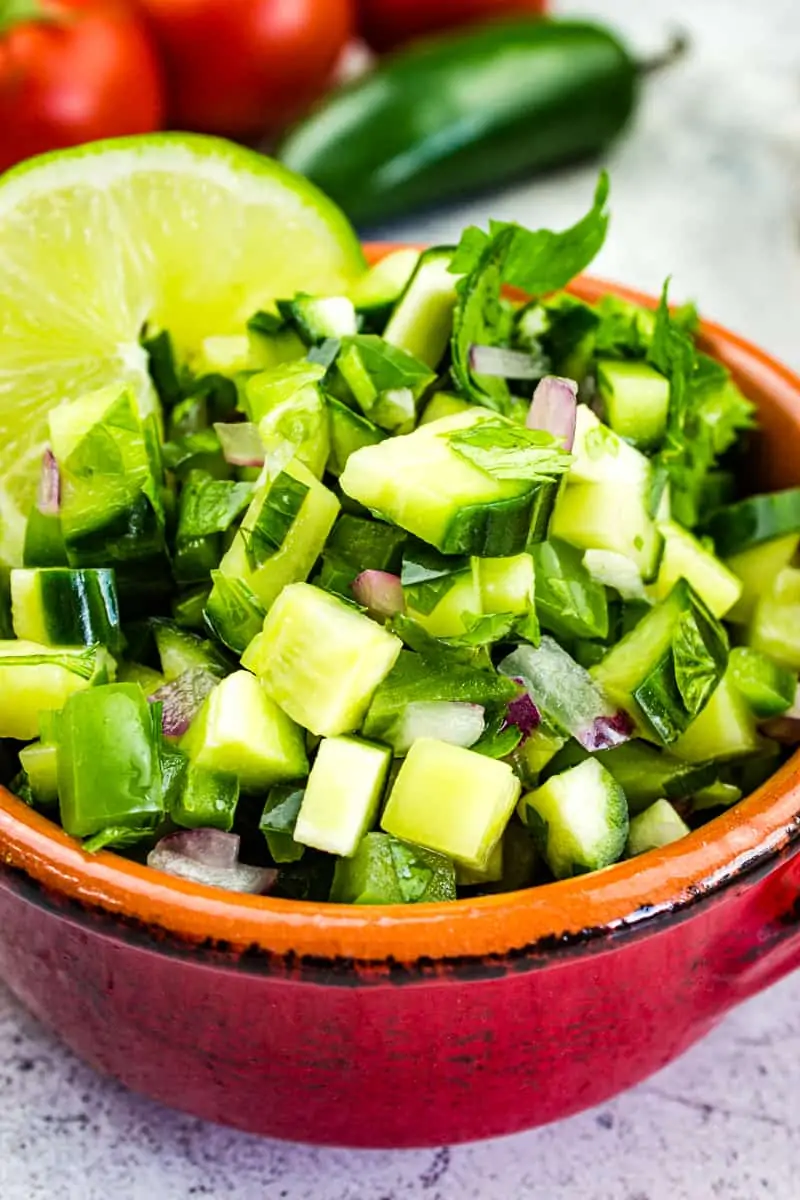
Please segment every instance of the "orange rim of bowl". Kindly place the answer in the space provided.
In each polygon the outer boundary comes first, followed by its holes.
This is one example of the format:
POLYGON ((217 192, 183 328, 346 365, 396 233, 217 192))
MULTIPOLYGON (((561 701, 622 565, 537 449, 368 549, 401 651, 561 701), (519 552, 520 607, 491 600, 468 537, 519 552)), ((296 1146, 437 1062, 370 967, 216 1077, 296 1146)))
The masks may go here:
MULTIPOLYGON (((255 947, 268 954, 310 956, 323 959, 411 963, 419 959, 457 959, 522 951, 547 939, 570 939, 591 930, 621 928, 639 919, 683 907, 785 849, 797 835, 800 810, 800 757, 798 753, 756 792, 703 827, 669 846, 589 875, 520 891, 438 904, 377 907, 326 904, 233 894, 187 882, 107 852, 89 855, 59 827, 0 787, 0 862, 28 876, 48 892, 88 907, 160 930, 192 944, 225 942, 235 952, 255 947)), ((771 447, 771 484, 784 487, 797 479, 791 463, 800 447, 800 378, 754 346, 714 324, 703 321, 701 331, 704 347, 724 361, 751 397, 763 405, 771 447)), ((581 277, 570 290, 590 302, 609 292, 652 307, 655 299, 598 279, 581 277)), ((368 260, 376 261, 397 246, 367 246, 368 260)))

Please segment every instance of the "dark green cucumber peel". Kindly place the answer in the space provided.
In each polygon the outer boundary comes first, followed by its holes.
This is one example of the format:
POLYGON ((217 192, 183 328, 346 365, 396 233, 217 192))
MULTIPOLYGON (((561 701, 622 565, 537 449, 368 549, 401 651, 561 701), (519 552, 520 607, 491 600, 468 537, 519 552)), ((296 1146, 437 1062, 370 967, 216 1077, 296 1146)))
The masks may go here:
POLYGON ((706 523, 704 532, 713 539, 718 556, 726 558, 777 538, 800 532, 800 487, 767 494, 753 496, 716 510, 706 523))

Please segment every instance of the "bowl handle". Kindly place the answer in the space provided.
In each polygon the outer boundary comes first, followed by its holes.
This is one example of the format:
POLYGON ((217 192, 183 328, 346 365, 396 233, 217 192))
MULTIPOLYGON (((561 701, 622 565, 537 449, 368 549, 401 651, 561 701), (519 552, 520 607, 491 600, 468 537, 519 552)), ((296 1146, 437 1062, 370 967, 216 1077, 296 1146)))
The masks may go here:
POLYGON ((759 992, 800 966, 800 844, 792 855, 758 882, 750 886, 737 928, 726 936, 716 947, 717 979, 734 1004, 759 992))

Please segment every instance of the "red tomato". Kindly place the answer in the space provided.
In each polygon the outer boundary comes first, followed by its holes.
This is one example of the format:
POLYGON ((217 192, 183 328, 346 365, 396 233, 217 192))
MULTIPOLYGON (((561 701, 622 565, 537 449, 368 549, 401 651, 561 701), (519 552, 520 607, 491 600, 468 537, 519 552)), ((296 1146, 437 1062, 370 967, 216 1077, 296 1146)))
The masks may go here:
POLYGON ((377 51, 386 51, 418 37, 459 26, 517 14, 542 14, 547 6, 546 0, 358 0, 359 31, 370 46, 377 51))
POLYGON ((324 91, 353 29, 353 0, 140 0, 159 44, 167 69, 169 118, 171 126, 248 138, 280 130, 324 91))
POLYGON ((118 0, 38 0, 25 6, 25 15, 16 20, 0 6, 0 171, 33 154, 110 136, 146 132, 159 128, 164 114, 160 68, 156 54, 138 16, 118 0))

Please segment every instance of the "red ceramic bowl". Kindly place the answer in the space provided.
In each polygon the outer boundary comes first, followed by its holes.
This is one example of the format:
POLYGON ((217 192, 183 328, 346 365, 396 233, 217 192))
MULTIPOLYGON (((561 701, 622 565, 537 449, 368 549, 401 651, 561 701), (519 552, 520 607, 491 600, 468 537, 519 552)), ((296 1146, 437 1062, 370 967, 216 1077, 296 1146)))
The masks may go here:
MULTIPOLYGON (((554 1120, 605 1100, 662 1067, 708 1031, 732 1006, 800 964, 800 754, 754 795, 676 844, 599 873, 522 892, 448 904, 366 909, 235 896, 177 880, 107 853, 90 856, 53 824, 4 792, 0 798, 0 975, 25 1004, 87 1062, 167 1105, 252 1132, 302 1141, 368 1147, 433 1145, 505 1134, 554 1120)), ((800 482, 800 379, 740 339, 708 323, 702 330, 707 349, 729 364, 742 388, 759 404, 763 432, 753 460, 754 483, 779 487, 800 482)), ((587 278, 574 289, 589 300, 610 289, 641 302, 645 298, 587 278)))

